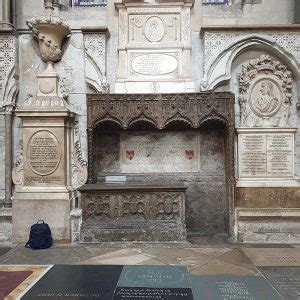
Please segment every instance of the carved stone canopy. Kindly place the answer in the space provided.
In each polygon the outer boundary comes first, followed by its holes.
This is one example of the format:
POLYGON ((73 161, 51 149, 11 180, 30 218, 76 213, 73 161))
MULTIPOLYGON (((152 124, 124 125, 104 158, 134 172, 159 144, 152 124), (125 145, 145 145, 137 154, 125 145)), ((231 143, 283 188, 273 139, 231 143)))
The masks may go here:
POLYGON ((212 120, 216 120, 221 122, 226 126, 234 125, 233 103, 234 95, 230 93, 189 93, 187 94, 111 94, 91 94, 87 95, 88 128, 95 128, 98 124, 109 121, 114 122, 124 129, 129 128, 139 121, 147 122, 159 129, 164 129, 166 126, 174 121, 180 121, 186 123, 192 128, 199 128, 205 121, 212 120))
POLYGON ((239 100, 241 112, 240 115, 240 127, 289 127, 289 119, 292 96, 292 73, 288 70, 286 66, 266 55, 264 55, 244 66, 240 75, 240 95, 239 100))

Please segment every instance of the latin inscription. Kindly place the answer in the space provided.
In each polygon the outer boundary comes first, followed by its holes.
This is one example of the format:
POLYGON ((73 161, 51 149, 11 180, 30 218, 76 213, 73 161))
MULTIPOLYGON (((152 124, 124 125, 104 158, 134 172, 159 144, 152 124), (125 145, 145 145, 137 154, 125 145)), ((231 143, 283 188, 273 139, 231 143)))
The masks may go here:
POLYGON ((60 144, 56 136, 51 132, 47 130, 40 130, 42 131, 35 132, 30 138, 27 145, 26 152, 26 163, 25 167, 30 169, 25 170, 25 185, 34 186, 57 185, 64 184, 64 177, 59 174, 61 173, 57 171, 60 165, 62 156, 62 149, 60 144))
POLYGON ((176 71, 178 64, 177 60, 174 56, 166 54, 158 54, 160 53, 152 54, 147 54, 139 55, 133 58, 131 63, 132 73, 137 73, 137 74, 154 76, 159 75, 164 75, 172 73, 176 71))
POLYGON ((61 157, 61 148, 57 139, 51 132, 47 131, 39 131, 32 136, 29 141, 27 149, 27 160, 30 167, 33 172, 42 176, 50 175, 52 173, 56 170, 59 164, 61 157))
POLYGON ((258 177, 293 178, 293 159, 294 151, 293 134, 240 134, 239 138, 240 156, 239 161, 240 177, 258 177))

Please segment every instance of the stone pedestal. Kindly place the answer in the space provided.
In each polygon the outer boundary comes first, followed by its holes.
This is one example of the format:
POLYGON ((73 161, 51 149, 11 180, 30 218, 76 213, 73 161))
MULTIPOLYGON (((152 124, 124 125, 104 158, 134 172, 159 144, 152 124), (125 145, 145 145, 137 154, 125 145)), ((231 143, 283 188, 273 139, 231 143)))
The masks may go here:
POLYGON ((70 240, 70 210, 72 194, 71 191, 71 157, 70 153, 71 135, 71 125, 74 119, 74 115, 64 107, 37 109, 31 107, 17 110, 16 115, 22 119, 23 139, 23 158, 18 170, 14 172, 14 176, 18 175, 23 178, 16 187, 13 202, 13 241, 25 241, 28 237, 30 226, 41 219, 48 223, 51 229, 54 240, 70 240))

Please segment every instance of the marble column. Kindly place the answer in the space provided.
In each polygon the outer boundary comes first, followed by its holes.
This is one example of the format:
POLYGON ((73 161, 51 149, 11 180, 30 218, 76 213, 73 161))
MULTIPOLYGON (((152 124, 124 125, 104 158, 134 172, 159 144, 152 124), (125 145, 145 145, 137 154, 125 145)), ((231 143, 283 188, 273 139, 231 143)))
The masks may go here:
POLYGON ((8 28, 8 29, 13 27, 13 25, 11 23, 11 0, 2 0, 2 23, 3 28, 8 28))
POLYGON ((7 108, 6 106, 5 121, 5 130, 6 134, 5 143, 5 193, 4 208, 8 208, 12 207, 12 199, 11 201, 12 193, 12 114, 13 108, 12 106, 8 106, 7 108))

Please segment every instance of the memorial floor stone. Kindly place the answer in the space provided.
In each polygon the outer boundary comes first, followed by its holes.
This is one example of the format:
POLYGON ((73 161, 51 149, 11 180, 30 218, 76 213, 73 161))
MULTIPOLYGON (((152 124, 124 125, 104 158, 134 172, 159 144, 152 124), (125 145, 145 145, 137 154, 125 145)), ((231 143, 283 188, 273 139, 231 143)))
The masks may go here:
POLYGON ((193 295, 191 289, 168 288, 125 288, 117 288, 116 292, 115 292, 113 300, 121 300, 125 299, 127 300, 136 299, 151 300, 155 299, 164 300, 194 300, 193 295))
POLYGON ((188 273, 187 267, 181 266, 155 266, 140 265, 136 266, 124 266, 118 282, 118 287, 132 287, 155 288, 190 288, 190 281, 188 273))
POLYGON ((244 248, 243 250, 254 264, 257 266, 290 266, 294 267, 296 266, 300 266, 300 253, 299 249, 293 248, 244 248))
POLYGON ((284 298, 286 300, 300 300, 300 267, 258 267, 261 272, 267 279, 278 291, 284 298))
POLYGON ((232 299, 255 300, 280 300, 281 298, 277 292, 263 277, 253 276, 243 276, 221 275, 212 275, 208 276, 192 276, 191 278, 194 300, 223 300, 232 299))
POLYGON ((51 299, 92 299, 111 300, 113 296, 117 283, 123 267, 121 266, 102 266, 80 265, 55 265, 20 299, 24 300, 51 299))

